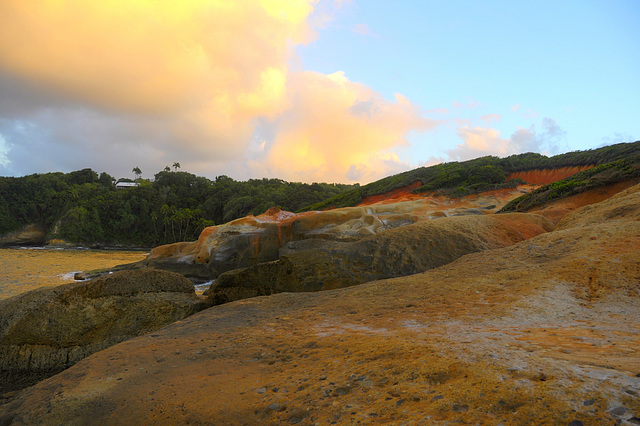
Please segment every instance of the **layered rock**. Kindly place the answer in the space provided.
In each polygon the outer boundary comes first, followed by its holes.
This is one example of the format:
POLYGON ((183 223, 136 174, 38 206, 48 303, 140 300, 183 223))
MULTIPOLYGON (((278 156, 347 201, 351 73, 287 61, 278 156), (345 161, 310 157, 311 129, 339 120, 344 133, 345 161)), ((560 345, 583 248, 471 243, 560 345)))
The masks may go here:
POLYGON ((248 267, 279 259, 282 254, 291 252, 291 247, 286 244, 309 239, 336 242, 351 242, 392 229, 431 219, 463 215, 480 215, 493 213, 507 201, 521 195, 524 189, 497 191, 456 199, 440 196, 431 196, 388 204, 388 200, 382 200, 378 203, 354 207, 297 214, 282 211, 276 208, 256 217, 251 216, 235 220, 225 224, 206 228, 196 242, 185 242, 157 247, 152 250, 147 260, 140 264, 146 267, 154 267, 179 272, 188 276, 206 279, 214 278, 227 271, 248 267))
POLYGON ((67 368, 88 355, 122 341, 159 328, 197 312, 207 306, 195 295, 193 284, 183 276, 169 272, 154 270, 119 271, 87 282, 69 284, 51 288, 43 288, 0 301, 0 391, 13 387, 20 387, 67 368))
POLYGON ((95 354, 58 375, 27 390, 0 408, 0 419, 17 424, 64 424, 68 423, 135 424, 384 424, 636 424, 640 415, 640 338, 640 238, 640 185, 597 205, 572 212, 558 228, 509 247, 469 254, 448 265, 411 276, 373 282, 353 287, 317 293, 287 293, 248 299, 213 307, 150 335, 138 337, 95 354))
POLYGON ((541 216, 528 214, 453 217, 419 222, 367 237, 355 242, 326 244, 314 247, 307 244, 290 254, 285 254, 277 261, 223 273, 211 286, 208 297, 214 305, 240 299, 283 292, 295 292, 316 291, 346 287, 374 280, 418 273, 447 264, 468 253, 507 246, 553 229, 551 222, 541 216))

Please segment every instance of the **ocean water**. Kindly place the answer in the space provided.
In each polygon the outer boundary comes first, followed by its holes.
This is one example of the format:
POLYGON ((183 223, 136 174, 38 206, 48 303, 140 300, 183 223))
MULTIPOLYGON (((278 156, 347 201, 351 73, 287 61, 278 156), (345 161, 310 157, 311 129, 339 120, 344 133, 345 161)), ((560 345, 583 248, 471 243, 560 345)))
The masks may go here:
POLYGON ((118 265, 136 262, 144 259, 148 253, 141 251, 127 251, 75 249, 23 248, 6 248, 0 250, 0 300, 37 288, 54 286, 75 281, 73 277, 76 272, 113 267, 118 265))

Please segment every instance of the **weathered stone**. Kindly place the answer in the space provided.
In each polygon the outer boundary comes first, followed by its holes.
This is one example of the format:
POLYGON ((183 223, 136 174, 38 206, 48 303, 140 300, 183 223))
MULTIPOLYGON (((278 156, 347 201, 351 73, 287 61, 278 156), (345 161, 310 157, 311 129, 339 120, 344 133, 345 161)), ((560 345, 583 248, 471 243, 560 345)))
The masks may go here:
MULTIPOLYGON (((92 355, 55 377, 27 389, 0 407, 0 417, 18 424, 144 424, 153 423, 176 424, 283 424, 300 409, 309 414, 300 423, 330 423, 433 424, 566 424, 575 420, 586 424, 637 423, 640 402, 624 390, 636 389, 639 364, 638 323, 634 316, 640 306, 637 290, 640 267, 640 223, 626 214, 584 226, 580 224, 536 236, 532 241, 463 256, 450 264, 415 275, 326 292, 280 294, 243 300, 210 308, 183 321, 92 355), (374 379, 375 387, 367 392, 355 381, 349 395, 338 396, 329 391, 343 385, 354 374, 374 379), (302 392, 269 391, 274 386, 297 386, 307 380, 309 386, 302 392), (621 405, 628 411, 614 418, 607 411, 621 405), (468 412, 453 412, 453 404, 468 405, 468 412), (284 411, 267 410, 272 403, 283 404, 284 411), (598 402, 588 407, 581 405, 588 398, 598 402), (606 287, 592 287, 601 277, 606 287), (406 399, 400 407, 394 407, 397 400, 406 399), (538 380, 543 370, 548 380, 538 380), (269 390, 257 394, 258 386, 269 390)), ((620 207, 639 204, 630 194, 617 202, 620 207)))
MULTIPOLYGON (((122 271, 85 282, 68 284, 52 288, 42 288, 0 301, 0 376, 31 376, 41 378, 66 368, 90 354, 112 345, 176 321, 203 309, 206 305, 195 295, 193 286, 189 280, 170 271, 144 270, 122 271)), ((0 380, 7 386, 12 385, 8 381, 0 380)))
POLYGON ((527 237, 550 231, 553 227, 549 221, 538 215, 516 214, 512 215, 454 217, 416 223, 412 225, 394 229, 350 243, 333 243, 327 246, 302 250, 281 256, 280 260, 224 273, 215 281, 209 291, 208 297, 212 303, 219 304, 246 298, 283 292, 318 291, 346 287, 374 280, 413 274, 444 265, 466 254, 483 250, 507 246, 523 240, 527 237))
POLYGON ((387 204, 360 206, 295 214, 274 208, 257 217, 249 216, 203 230, 197 241, 170 244, 154 248, 147 259, 139 264, 144 266, 174 271, 193 277, 212 279, 227 271, 254 266, 266 262, 278 260, 281 255, 291 253, 289 244, 303 241, 314 241, 313 245, 323 245, 328 242, 352 242, 393 229, 410 225, 420 221, 449 216, 485 215, 494 211, 508 199, 520 195, 516 190, 501 199, 490 194, 463 201, 437 197, 387 204))

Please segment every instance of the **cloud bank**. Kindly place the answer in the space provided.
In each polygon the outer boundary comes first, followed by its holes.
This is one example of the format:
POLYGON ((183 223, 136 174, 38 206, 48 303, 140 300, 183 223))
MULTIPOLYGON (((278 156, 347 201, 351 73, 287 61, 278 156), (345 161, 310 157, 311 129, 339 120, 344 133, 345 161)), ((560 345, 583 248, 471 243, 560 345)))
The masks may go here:
MULTIPOLYGON (((368 182, 418 166, 422 159, 402 157, 410 148, 409 138, 417 133, 428 132, 448 122, 462 142, 445 153, 449 160, 463 160, 484 155, 505 155, 527 151, 555 151, 564 131, 552 120, 545 118, 539 127, 522 128, 506 139, 490 125, 501 120, 499 114, 486 114, 473 120, 449 116, 447 108, 424 110, 401 93, 386 98, 367 85, 352 81, 342 71, 326 74, 303 69, 294 49, 318 38, 316 28, 324 27, 341 5, 341 1, 291 0, 247 0, 225 1, 203 0, 110 0, 100 1, 60 0, 3 0, 0 4, 0 176, 52 171, 70 171, 88 167, 120 177, 131 176, 132 167, 140 167, 145 178, 178 161, 185 170, 212 178, 225 173, 233 178, 276 177, 292 181, 368 182)), ((474 100, 454 104, 454 112, 470 111, 482 105, 474 100)), ((352 29, 360 35, 375 36, 364 22, 352 29)))
POLYGON ((11 174, 90 167, 123 175, 139 165, 147 176, 178 160, 186 170, 210 176, 229 174, 235 177, 272 176, 301 181, 370 181, 404 166, 392 151, 406 144, 405 136, 410 132, 427 130, 437 123, 425 118, 419 108, 401 94, 388 101, 369 87, 348 80, 341 71, 330 75, 292 69, 293 47, 313 40, 316 34, 308 22, 315 2, 301 0, 219 1, 152 1, 141 0, 86 2, 65 0, 5 0, 0 5, 0 163, 11 174))

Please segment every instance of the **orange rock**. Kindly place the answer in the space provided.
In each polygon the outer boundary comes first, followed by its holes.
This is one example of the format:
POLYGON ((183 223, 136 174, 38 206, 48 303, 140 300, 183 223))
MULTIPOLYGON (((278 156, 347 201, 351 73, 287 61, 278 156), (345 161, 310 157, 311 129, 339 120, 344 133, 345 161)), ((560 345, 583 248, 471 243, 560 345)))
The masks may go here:
POLYGON ((530 184, 544 185, 552 183, 568 177, 580 172, 594 167, 592 164, 587 166, 580 166, 566 167, 551 169, 537 169, 512 173, 508 175, 506 179, 507 181, 519 178, 530 184))

